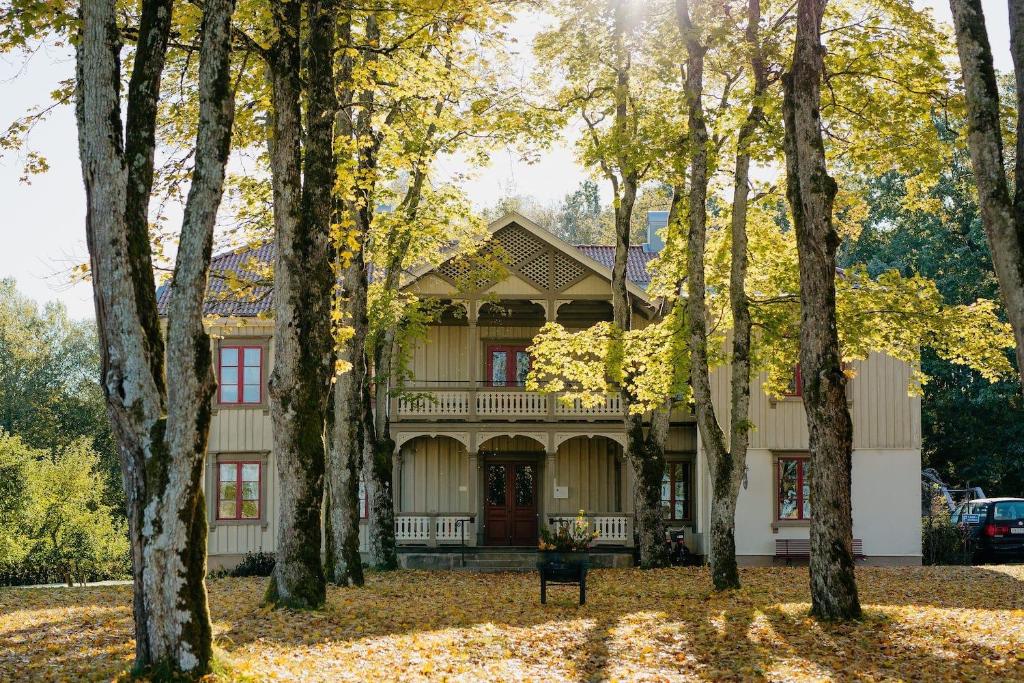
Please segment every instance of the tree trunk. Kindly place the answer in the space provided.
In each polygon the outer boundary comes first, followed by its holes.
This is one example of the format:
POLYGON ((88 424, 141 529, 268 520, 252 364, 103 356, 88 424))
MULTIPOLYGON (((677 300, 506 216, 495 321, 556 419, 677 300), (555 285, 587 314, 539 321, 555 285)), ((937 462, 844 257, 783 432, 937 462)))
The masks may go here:
POLYGON ((711 393, 707 343, 707 317, 704 261, 706 242, 708 171, 708 136, 702 101, 704 61, 706 49, 699 40, 699 33, 690 20, 688 1, 677 0, 676 7, 679 30, 686 46, 686 60, 684 92, 688 111, 688 149, 691 160, 687 209, 688 234, 687 259, 687 292, 686 309, 689 332, 688 346, 691 358, 691 384, 694 396, 696 416, 704 453, 708 460, 712 476, 712 506, 710 532, 710 555, 713 583, 717 590, 739 587, 739 577, 736 565, 732 514, 735 506, 735 493, 730 497, 734 465, 714 409, 711 393))
POLYGON ((366 366, 365 343, 368 325, 366 305, 366 273, 362 249, 357 249, 343 275, 342 295, 345 317, 353 329, 352 337, 345 342, 343 358, 351 364, 351 369, 337 377, 334 389, 334 430, 332 439, 328 472, 329 482, 332 543, 335 565, 329 568, 332 580, 339 585, 363 585, 364 579, 359 548, 360 499, 359 486, 363 464, 363 452, 366 441, 364 433, 366 422, 364 417, 366 386, 366 366))
POLYGON ((76 112, 83 177, 87 198, 86 224, 101 351, 101 382, 122 461, 133 566, 136 670, 171 677, 198 678, 211 670, 212 644, 206 593, 206 508, 201 486, 215 382, 210 342, 201 322, 216 214, 221 199, 234 110, 229 73, 231 0, 208 0, 203 10, 199 75, 199 119, 194 170, 184 213, 180 242, 173 276, 167 326, 167 378, 169 389, 165 389, 163 347, 160 341, 147 222, 157 104, 170 23, 171 2, 143 2, 135 65, 129 89, 124 151, 121 146, 119 37, 113 0, 81 3, 81 35, 76 47, 76 112))
POLYGON ((810 534, 811 555, 810 564, 812 615, 825 620, 858 618, 861 613, 855 579, 852 545, 851 481, 852 425, 846 399, 846 379, 842 370, 836 322, 835 253, 840 241, 832 223, 833 200, 837 190, 836 182, 828 175, 820 122, 820 83, 822 78, 824 49, 819 41, 824 0, 798 0, 797 33, 791 70, 783 77, 787 194, 796 226, 801 290, 801 361, 803 396, 809 431, 811 478, 810 494, 813 507, 810 534))
POLYGON ((276 564, 267 589, 266 601, 272 605, 315 610, 325 603, 326 587, 321 559, 321 513, 325 459, 325 423, 333 366, 333 338, 331 326, 331 295, 334 287, 330 248, 330 236, 335 176, 333 125, 336 106, 332 62, 335 28, 334 4, 329 0, 310 0, 306 76, 307 133, 302 153, 300 57, 301 4, 296 0, 274 4, 274 21, 279 34, 269 59, 273 102, 271 156, 273 180, 276 253, 274 285, 275 319, 275 363, 270 385, 275 454, 277 459, 279 517, 276 564))
MULTIPOLYGON (((644 415, 629 412, 633 400, 622 381, 623 425, 627 440, 623 456, 636 475, 634 497, 636 528, 642 568, 667 566, 668 560, 660 490, 665 467, 664 450, 668 417, 655 412, 650 430, 645 432, 644 415)), ((624 149, 617 159, 622 181, 609 173, 615 196, 614 216, 615 232, 615 249, 611 282, 613 321, 619 335, 631 330, 632 307, 627 287, 628 279, 627 269, 632 215, 637 195, 639 176, 630 150, 624 149)), ((617 2, 615 9, 615 67, 616 73, 614 130, 621 141, 627 140, 629 133, 630 62, 624 36, 628 28, 626 2, 617 2)))
MULTIPOLYGON (((389 389, 394 368, 398 328, 396 321, 373 337, 372 346, 374 389, 373 395, 374 443, 368 446, 367 453, 372 460, 371 471, 372 491, 370 497, 368 529, 371 563, 382 569, 398 568, 397 546, 394 531, 395 517, 394 484, 392 479, 394 470, 395 443, 390 434, 389 405, 389 389)), ((408 227, 403 233, 388 235, 387 264, 383 286, 385 295, 398 291, 406 253, 412 240, 412 228, 408 227)), ((400 207, 405 216, 407 226, 415 225, 426 176, 426 161, 421 159, 421 165, 417 167, 400 207)), ((429 142, 437 126, 431 123, 424 138, 429 142)), ((435 107, 435 116, 440 116, 444 103, 442 98, 435 107)))
POLYGON ((1015 336, 1018 371, 1024 384, 1024 180, 1024 101, 1024 4, 1019 0, 1009 0, 1009 13, 1012 56, 1016 75, 1017 143, 1014 196, 1011 202, 1006 174, 1000 123, 1000 102, 993 60, 980 0, 950 0, 965 90, 968 118, 968 145, 976 182, 980 209, 1004 306, 1015 336))
POLYGON ((750 159, 749 141, 763 117, 759 100, 766 88, 766 75, 758 38, 760 0, 749 0, 746 37, 751 53, 753 88, 751 109, 738 134, 731 229, 732 239, 730 282, 730 304, 734 322, 732 340, 729 444, 718 421, 711 395, 707 345, 707 319, 704 258, 706 239, 706 212, 708 177, 708 136, 702 102, 705 47, 699 41, 699 36, 690 19, 687 0, 677 0, 677 22, 687 50, 685 92, 688 109, 689 150, 691 162, 688 220, 687 315, 690 332, 691 376, 698 425, 712 477, 712 502, 710 532, 710 555, 713 583, 717 591, 740 587, 735 551, 735 508, 744 471, 749 440, 750 350, 751 322, 745 288, 747 265, 747 243, 746 224, 750 159))

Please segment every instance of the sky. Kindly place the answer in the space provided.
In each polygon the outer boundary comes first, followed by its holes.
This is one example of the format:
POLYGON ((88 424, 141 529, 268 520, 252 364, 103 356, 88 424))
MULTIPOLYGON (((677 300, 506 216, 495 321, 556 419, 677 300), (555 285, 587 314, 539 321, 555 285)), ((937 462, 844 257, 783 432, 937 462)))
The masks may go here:
MULTIPOLYGON (((90 284, 69 281, 70 267, 87 260, 84 225, 85 201, 78 158, 76 131, 72 107, 61 107, 31 134, 30 144, 47 158, 50 168, 46 173, 32 177, 30 185, 20 182, 23 160, 15 154, 0 155, 0 278, 15 277, 21 292, 38 301, 61 300, 74 318, 94 317, 90 284)), ((520 161, 514 151, 498 151, 491 155, 491 164, 464 183, 465 190, 479 208, 493 205, 499 198, 512 194, 531 196, 543 205, 558 202, 589 175, 576 161, 570 142, 561 142, 548 151, 538 163, 530 164, 520 161)), ((0 56, 0 127, 5 127, 32 106, 46 104, 57 83, 73 76, 73 58, 69 53, 42 50, 26 62, 23 57, 0 56)), ((1011 70, 1006 3, 999 0, 982 0, 998 70, 1011 70)), ((531 37, 543 27, 536 16, 526 16, 513 27, 524 65, 528 65, 531 37)), ((932 8, 939 21, 952 23, 946 0, 918 0, 917 5, 932 8)))

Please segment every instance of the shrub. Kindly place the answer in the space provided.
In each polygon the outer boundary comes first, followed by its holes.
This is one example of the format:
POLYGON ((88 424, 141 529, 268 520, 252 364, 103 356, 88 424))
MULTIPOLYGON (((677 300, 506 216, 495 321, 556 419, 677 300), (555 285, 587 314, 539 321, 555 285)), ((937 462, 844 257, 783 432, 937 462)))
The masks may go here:
POLYGON ((229 576, 236 577, 265 577, 270 576, 275 565, 275 555, 269 552, 259 551, 255 552, 251 551, 246 553, 241 562, 228 573, 229 576))
POLYGON ((968 528, 951 524, 951 514, 942 495, 935 495, 932 499, 928 514, 922 518, 922 549, 923 563, 929 565, 951 565, 970 564, 975 553, 968 528))
POLYGON ((103 482, 99 459, 87 439, 80 439, 55 454, 26 447, 19 438, 0 431, 0 471, 6 480, 18 482, 16 486, 0 487, 0 585, 18 585, 62 582, 69 583, 130 577, 129 545, 125 525, 103 499, 103 482))

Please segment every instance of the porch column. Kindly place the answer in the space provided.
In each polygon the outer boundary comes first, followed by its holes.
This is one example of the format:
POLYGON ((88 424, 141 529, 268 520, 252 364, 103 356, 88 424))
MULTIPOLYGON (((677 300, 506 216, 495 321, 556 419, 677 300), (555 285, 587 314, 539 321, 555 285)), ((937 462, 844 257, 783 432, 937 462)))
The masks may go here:
POLYGON ((478 325, 477 304, 474 300, 467 302, 468 337, 467 342, 468 376, 470 382, 469 403, 469 419, 476 419, 476 390, 479 386, 479 371, 480 362, 479 355, 480 339, 478 325))
POLYGON ((401 500, 402 486, 401 482, 402 468, 402 447, 397 447, 394 452, 392 458, 392 491, 394 511, 396 514, 402 511, 401 500))
POLYGON ((482 466, 480 461, 479 454, 476 450, 470 450, 468 454, 469 464, 469 510, 475 519, 475 539, 470 539, 472 545, 483 546, 483 528, 484 524, 483 513, 483 497, 480 484, 482 473, 482 466))
POLYGON ((554 495, 554 489, 557 483, 557 449, 549 449, 546 453, 545 463, 544 488, 545 491, 543 505, 541 512, 542 516, 541 523, 547 526, 549 516, 556 513, 558 505, 554 495))

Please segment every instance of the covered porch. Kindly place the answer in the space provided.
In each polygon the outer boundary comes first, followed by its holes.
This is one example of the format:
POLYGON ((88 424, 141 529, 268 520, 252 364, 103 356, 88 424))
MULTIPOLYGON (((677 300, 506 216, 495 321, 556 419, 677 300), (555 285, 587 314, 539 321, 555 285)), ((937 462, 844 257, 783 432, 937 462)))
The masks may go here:
POLYGON ((632 476, 622 457, 623 436, 608 429, 606 434, 589 431, 500 431, 473 431, 399 432, 396 436, 398 451, 395 460, 396 541, 406 548, 439 548, 450 547, 535 548, 542 528, 574 519, 581 509, 600 533, 597 546, 627 548, 633 546, 632 476))

